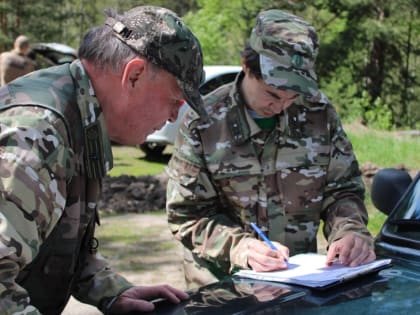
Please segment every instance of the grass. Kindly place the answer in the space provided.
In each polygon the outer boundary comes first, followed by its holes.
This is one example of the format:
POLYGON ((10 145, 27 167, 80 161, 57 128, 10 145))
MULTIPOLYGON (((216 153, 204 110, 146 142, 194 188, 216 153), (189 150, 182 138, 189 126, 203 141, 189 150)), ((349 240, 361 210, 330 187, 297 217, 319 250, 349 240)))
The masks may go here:
POLYGON ((151 175, 155 175, 163 172, 164 168, 169 160, 170 154, 165 151, 161 159, 157 160, 152 160, 148 159, 142 151, 138 148, 134 146, 121 146, 117 145, 112 147, 113 154, 114 158, 114 167, 109 173, 110 176, 119 176, 124 174, 134 176, 151 175))
MULTIPOLYGON (((96 236, 100 241, 101 254, 111 261, 116 270, 134 272, 153 270, 154 266, 149 260, 155 257, 164 256, 169 251, 176 247, 172 239, 162 239, 160 236, 162 229, 168 227, 154 224, 148 225, 139 221, 141 220, 133 218, 129 214, 116 217, 106 217, 96 231, 96 236)), ((147 215, 151 216, 163 216, 166 214, 163 212, 154 212, 147 215)))
POLYGON ((359 125, 349 125, 346 129, 349 137, 353 145, 355 152, 360 164, 371 162, 384 168, 393 167, 403 165, 408 168, 413 169, 420 169, 420 160, 419 156, 420 146, 420 137, 412 137, 396 132, 387 132, 370 130, 359 125))
MULTIPOLYGON (((351 124, 344 127, 353 145, 354 150, 360 165, 369 162, 374 164, 382 168, 386 168, 399 167, 403 166, 409 169, 420 170, 420 160, 419 156, 420 148, 420 137, 411 137, 403 133, 397 132, 388 132, 372 130, 357 124, 351 124)), ((368 186, 365 201, 369 215, 369 219, 368 228, 373 235, 377 235, 386 219, 386 215, 375 209, 371 201, 369 188, 368 186)))

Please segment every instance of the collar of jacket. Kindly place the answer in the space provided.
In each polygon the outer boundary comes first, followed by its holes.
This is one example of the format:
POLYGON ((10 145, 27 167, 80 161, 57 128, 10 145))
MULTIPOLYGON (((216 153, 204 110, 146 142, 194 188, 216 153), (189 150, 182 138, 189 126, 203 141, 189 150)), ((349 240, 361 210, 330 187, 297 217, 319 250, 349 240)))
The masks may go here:
MULTIPOLYGON (((228 112, 226 117, 229 129, 232 135, 232 138, 235 145, 240 145, 244 143, 253 135, 257 133, 261 130, 247 112, 245 108, 246 104, 240 92, 240 85, 244 77, 244 72, 240 72, 236 78, 229 96, 228 112)), ((313 111, 324 110, 329 102, 328 99, 324 93, 320 92, 316 98, 309 99, 302 97, 298 98, 295 104, 300 106, 304 106, 308 110, 313 111)))
POLYGON ((250 125, 249 127, 245 106, 245 102, 240 92, 240 85, 244 77, 244 72, 240 72, 236 78, 234 83, 232 89, 229 94, 229 101, 227 114, 226 118, 228 126, 230 130, 234 144, 236 145, 240 145, 246 142, 251 135, 250 125))
POLYGON ((80 111, 85 137, 85 159, 87 171, 89 178, 99 178, 104 177, 109 170, 113 168, 113 158, 110 140, 107 131, 102 110, 90 80, 80 60, 75 60, 70 66, 70 71, 76 84, 77 103, 80 111))
POLYGON ((236 78, 229 95, 227 107, 228 110, 226 116, 228 127, 232 136, 233 142, 236 145, 240 145, 248 141, 250 137, 251 137, 260 132, 261 132, 261 129, 250 115, 246 109, 246 104, 244 99, 240 91, 240 85, 244 76, 242 71, 236 78))

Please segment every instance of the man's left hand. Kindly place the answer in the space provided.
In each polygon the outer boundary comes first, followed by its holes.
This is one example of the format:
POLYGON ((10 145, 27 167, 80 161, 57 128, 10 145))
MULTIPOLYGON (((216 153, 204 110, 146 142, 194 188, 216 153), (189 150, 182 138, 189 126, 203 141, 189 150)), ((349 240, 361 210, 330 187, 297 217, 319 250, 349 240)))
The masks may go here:
POLYGON ((175 304, 177 304, 189 298, 188 294, 182 291, 167 285, 160 285, 156 286, 137 286, 130 288, 123 292, 111 306, 109 313, 111 315, 117 315, 128 314, 131 312, 149 312, 154 310, 155 306, 150 300, 158 298, 164 298, 175 304))
POLYGON ((353 267, 363 264, 368 263, 376 259, 376 255, 373 249, 369 245, 368 241, 354 233, 349 233, 342 238, 336 241, 331 244, 328 250, 326 264, 330 265, 337 257, 341 264, 353 267))

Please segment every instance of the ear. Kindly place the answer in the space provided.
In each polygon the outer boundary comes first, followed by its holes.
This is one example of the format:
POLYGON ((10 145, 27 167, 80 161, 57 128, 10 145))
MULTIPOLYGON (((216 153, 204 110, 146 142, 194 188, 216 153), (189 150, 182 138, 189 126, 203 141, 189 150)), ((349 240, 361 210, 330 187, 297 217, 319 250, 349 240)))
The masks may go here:
POLYGON ((140 78, 145 71, 146 61, 145 59, 140 58, 136 57, 128 62, 125 66, 123 72, 121 80, 122 80, 122 84, 128 88, 134 88, 139 82, 140 78))

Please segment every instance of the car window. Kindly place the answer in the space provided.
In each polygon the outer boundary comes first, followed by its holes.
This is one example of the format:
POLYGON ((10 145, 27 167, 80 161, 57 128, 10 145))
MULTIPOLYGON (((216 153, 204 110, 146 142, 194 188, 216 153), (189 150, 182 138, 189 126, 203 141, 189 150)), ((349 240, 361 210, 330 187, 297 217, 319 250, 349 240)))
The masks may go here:
POLYGON ((404 195, 401 201, 397 204, 394 216, 395 219, 402 220, 411 220, 420 221, 420 183, 419 176, 417 176, 416 180, 411 184, 407 191, 404 195))
POLYGON ((63 44, 51 43, 36 43, 31 47, 31 51, 29 57, 35 61, 36 67, 38 69, 45 68, 50 66, 63 64, 66 63, 70 63, 77 58, 77 51, 68 46, 63 44))
POLYGON ((203 96, 213 91, 219 87, 225 84, 232 82, 235 78, 237 74, 237 72, 233 72, 235 73, 230 73, 224 74, 210 80, 204 84, 199 88, 200 92, 203 96))
POLYGON ((420 173, 409 186, 409 187, 390 215, 386 223, 385 222, 383 233, 390 242, 404 244, 404 246, 414 248, 420 249, 420 173))

